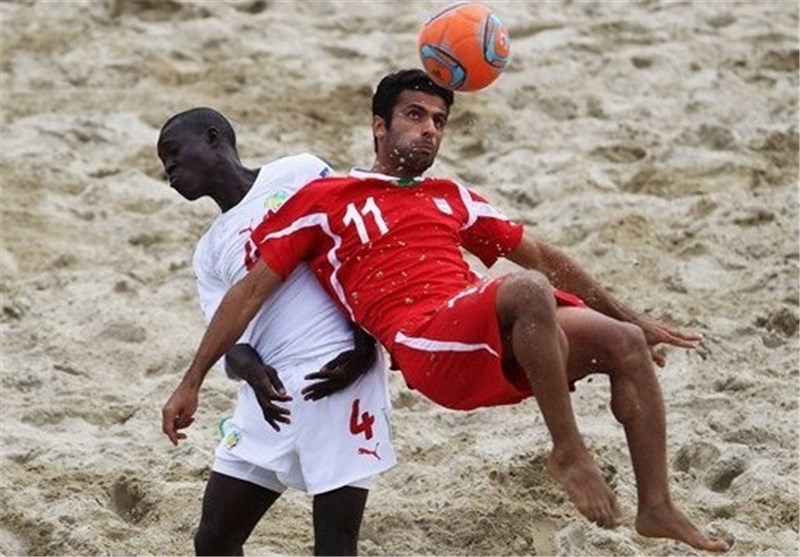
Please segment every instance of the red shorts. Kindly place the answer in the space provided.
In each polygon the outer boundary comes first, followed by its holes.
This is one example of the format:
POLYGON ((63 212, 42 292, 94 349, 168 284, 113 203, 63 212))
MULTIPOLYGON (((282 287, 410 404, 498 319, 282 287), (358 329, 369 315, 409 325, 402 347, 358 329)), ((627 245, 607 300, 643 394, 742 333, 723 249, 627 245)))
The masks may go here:
MULTIPOLYGON (((410 386, 438 404, 451 409, 463 410, 517 403, 533 394, 524 372, 515 363, 504 370, 502 337, 495 306, 496 291, 503 279, 499 278, 474 284, 453 297, 425 321, 410 331, 397 332, 392 351, 393 360, 410 386)), ((556 297, 558 305, 585 306, 582 300, 573 295, 556 290, 556 297)))

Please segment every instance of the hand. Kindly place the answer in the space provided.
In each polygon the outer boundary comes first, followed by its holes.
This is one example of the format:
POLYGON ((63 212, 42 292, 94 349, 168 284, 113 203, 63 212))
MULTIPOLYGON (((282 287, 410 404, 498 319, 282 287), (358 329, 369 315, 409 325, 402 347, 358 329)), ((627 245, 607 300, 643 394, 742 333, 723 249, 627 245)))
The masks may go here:
POLYGON ((230 377, 244 380, 254 391, 263 415, 268 424, 276 431, 280 431, 279 423, 290 423, 289 417, 290 411, 274 403, 277 402, 287 402, 293 400, 287 394, 275 368, 264 363, 256 350, 247 343, 238 343, 229 349, 225 355, 225 370, 230 377))
POLYGON ((181 383, 172 394, 162 409, 162 430, 167 436, 173 445, 177 446, 179 441, 186 438, 186 434, 178 431, 188 427, 195 421, 193 416, 197 409, 199 397, 198 390, 187 386, 181 383))
POLYGON ((362 350, 351 350, 342 353, 326 364, 317 372, 306 375, 305 380, 319 380, 303 388, 301 392, 305 400, 311 400, 315 401, 345 388, 350 385, 374 364, 374 355, 366 356, 362 350))
POLYGON ((689 349, 696 349, 703 339, 702 335, 695 333, 689 333, 672 328, 661 321, 646 315, 641 314, 634 317, 631 322, 640 327, 644 333, 647 342, 650 348, 653 361, 660 367, 664 367, 666 363, 666 356, 657 346, 661 344, 668 344, 679 347, 689 349))
POLYGON ((290 410, 276 404, 275 402, 290 402, 293 398, 288 396, 284 386, 279 378, 276 370, 271 366, 260 363, 258 371, 248 373, 242 377, 253 389, 264 417, 268 424, 276 431, 280 431, 279 423, 290 424, 290 410))

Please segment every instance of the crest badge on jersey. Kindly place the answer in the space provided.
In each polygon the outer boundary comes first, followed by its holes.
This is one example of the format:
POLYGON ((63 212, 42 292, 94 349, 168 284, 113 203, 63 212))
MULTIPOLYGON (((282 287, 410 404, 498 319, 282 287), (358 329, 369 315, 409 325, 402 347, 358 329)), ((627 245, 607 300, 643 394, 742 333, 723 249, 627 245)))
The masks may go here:
POLYGON ((289 198, 290 194, 287 190, 283 189, 278 189, 271 192, 265 201, 265 206, 268 211, 275 211, 279 209, 286 201, 289 198))

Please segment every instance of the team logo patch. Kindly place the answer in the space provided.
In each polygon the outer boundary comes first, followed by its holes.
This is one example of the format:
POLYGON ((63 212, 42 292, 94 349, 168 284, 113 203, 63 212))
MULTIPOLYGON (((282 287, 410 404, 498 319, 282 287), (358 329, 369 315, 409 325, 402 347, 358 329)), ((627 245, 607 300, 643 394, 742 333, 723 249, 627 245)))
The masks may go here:
POLYGON ((439 210, 443 213, 449 215, 453 215, 453 210, 445 199, 441 198, 433 198, 433 201, 439 210))
POLYGON ((226 418, 221 420, 218 426, 222 439, 223 443, 228 450, 232 450, 241 441, 242 435, 234 426, 230 424, 230 418, 226 418))
POLYGON ((265 207, 271 211, 275 211, 281 207, 289 197, 290 195, 288 191, 283 189, 278 189, 270 193, 265 202, 265 207))

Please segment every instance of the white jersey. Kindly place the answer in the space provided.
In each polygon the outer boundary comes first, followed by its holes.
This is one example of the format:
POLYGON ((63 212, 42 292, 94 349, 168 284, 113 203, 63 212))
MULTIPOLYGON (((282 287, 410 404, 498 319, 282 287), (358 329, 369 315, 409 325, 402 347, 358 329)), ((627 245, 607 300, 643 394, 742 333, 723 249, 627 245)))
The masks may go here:
MULTIPOLYGON (((328 174, 331 169, 322 161, 309 153, 283 158, 263 166, 249 192, 238 204, 219 216, 200 240, 194 253, 193 264, 200 301, 206 319, 210 321, 228 288, 247 274, 248 261, 254 261, 254 248, 249 236, 251 232, 264 218, 268 211, 278 209, 282 203, 308 182, 328 174)), ((310 269, 304 263, 275 291, 254 318, 239 342, 249 344, 257 350, 263 361, 278 370, 295 365, 300 361, 319 357, 331 359, 341 352, 352 348, 353 332, 350 324, 320 286, 310 269)))
MULTIPOLYGON (((292 401, 283 405, 291 411, 291 422, 276 432, 266 423, 252 387, 243 381, 240 385, 237 406, 233 417, 226 421, 222 440, 216 450, 215 471, 279 492, 288 486, 313 494, 324 493, 343 486, 368 487, 375 475, 394 466, 396 459, 391 439, 390 410, 384 360, 380 351, 375 365, 350 386, 318 401, 305 401, 299 390, 309 383, 303 378, 354 345, 352 325, 324 291, 309 268, 304 264, 297 268, 270 297, 253 319, 239 342, 251 345, 265 362, 276 369, 292 401)), ((305 184, 328 173, 328 165, 308 153, 277 160, 262 167, 249 192, 238 204, 219 216, 200 240, 195 251, 193 263, 201 305, 207 320, 211 319, 227 290, 245 275, 257 256, 250 236, 251 230, 305 184)))

